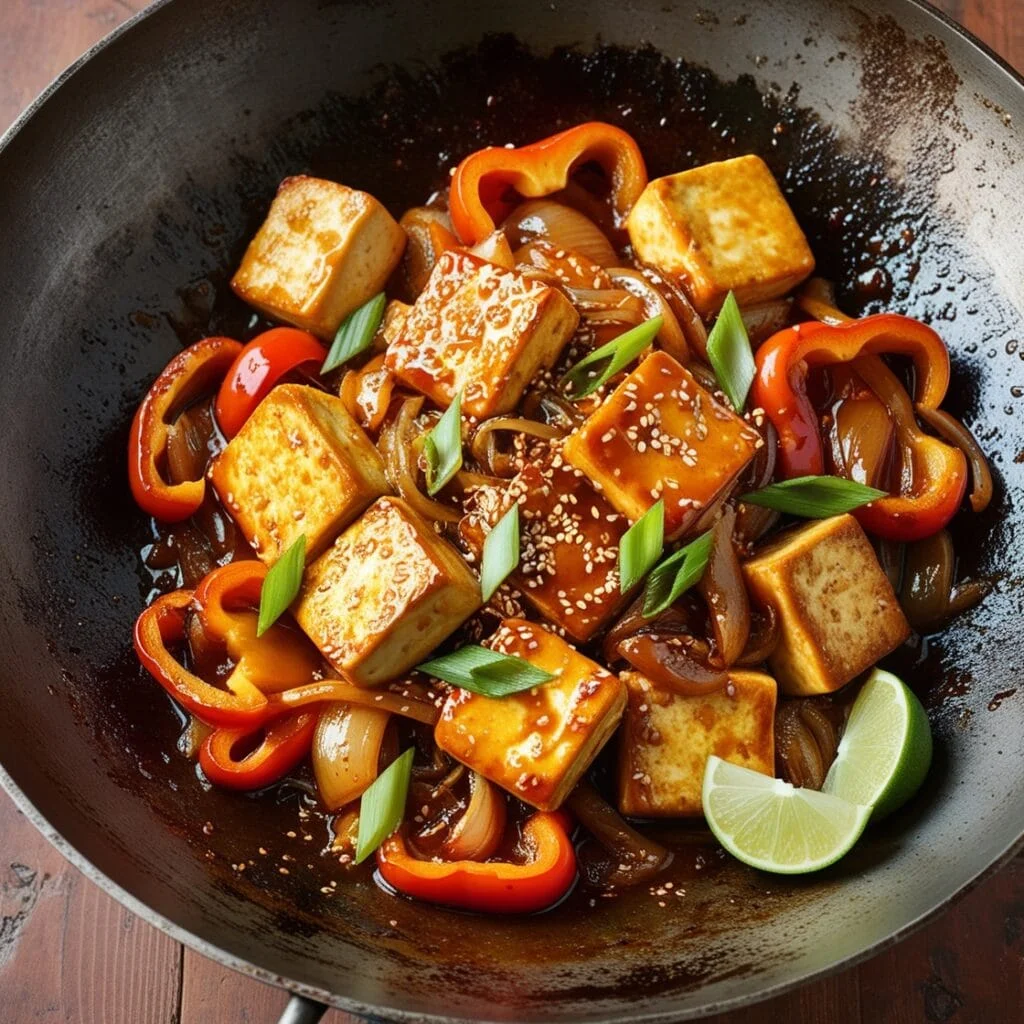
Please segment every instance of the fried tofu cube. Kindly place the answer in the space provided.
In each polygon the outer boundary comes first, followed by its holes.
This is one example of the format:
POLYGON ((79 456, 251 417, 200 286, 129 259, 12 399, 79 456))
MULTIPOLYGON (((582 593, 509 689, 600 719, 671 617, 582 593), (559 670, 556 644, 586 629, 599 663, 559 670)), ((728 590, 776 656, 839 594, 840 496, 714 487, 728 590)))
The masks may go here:
POLYGON ((711 755, 767 775, 774 775, 774 717, 777 694, 776 680, 761 672, 732 670, 724 690, 700 696, 686 696, 654 685, 646 676, 635 672, 621 673, 627 689, 627 706, 620 742, 618 785, 618 806, 622 814, 639 817, 702 817, 702 788, 706 762, 711 755))
POLYGON ((649 182, 629 215, 627 226, 631 243, 637 257, 682 284, 695 308, 703 317, 716 313, 731 289, 741 306, 782 296, 808 277, 814 269, 814 258, 805 237, 769 168, 758 156, 749 155, 698 167, 649 182))
POLYGON ((574 307, 559 290, 466 253, 446 251, 438 260, 428 280, 388 350, 386 364, 400 379, 444 408, 462 391, 462 410, 478 420, 514 409, 528 383, 541 368, 553 366, 580 319, 574 307))
POLYGON ((370 507, 307 571, 295 610, 295 619, 328 660, 348 680, 368 686, 389 681, 426 659, 433 649, 459 627, 481 604, 479 581, 453 547, 399 497, 383 497, 370 507))
POLYGON ((487 526, 493 526, 515 501, 519 503, 520 527, 520 561, 509 582, 547 619, 579 642, 585 642, 608 623, 622 607, 627 597, 621 593, 618 566, 619 543, 630 523, 591 484, 581 472, 568 464, 558 450, 536 462, 528 463, 512 481, 479 530, 463 521, 462 535, 479 557, 487 526))
POLYGON ((799 696, 828 693, 839 689, 905 641, 911 629, 870 543, 856 519, 847 514, 806 524, 782 535, 757 551, 743 566, 744 577, 753 596, 764 605, 773 605, 779 617, 782 638, 768 662, 786 696, 799 696))
POLYGON ((670 540, 687 533, 705 510, 727 491, 763 443, 758 433, 731 410, 719 404, 682 365, 666 353, 658 350, 647 357, 565 442, 565 458, 600 488, 610 503, 632 521, 636 521, 662 497, 665 501, 665 535, 670 540))
POLYGON ((390 490, 378 451, 340 399, 310 386, 288 384, 274 387, 211 466, 210 479, 224 505, 261 559, 271 565, 301 535, 306 534, 306 558, 312 560, 375 499, 390 490))
POLYGON ((401 258, 406 242, 405 232, 375 197, 331 181, 298 175, 283 180, 265 220, 249 246, 232 281, 232 288, 241 299, 272 318, 298 326, 325 339, 332 339, 344 318, 379 292, 401 258))
POLYGON ((498 699, 456 688, 447 699, 435 729, 435 741, 447 753, 530 805, 543 810, 553 810, 561 804, 616 729, 625 707, 625 688, 617 677, 580 653, 561 638, 537 624, 521 619, 507 619, 487 643, 492 649, 521 658, 555 675, 555 680, 534 689, 498 699))

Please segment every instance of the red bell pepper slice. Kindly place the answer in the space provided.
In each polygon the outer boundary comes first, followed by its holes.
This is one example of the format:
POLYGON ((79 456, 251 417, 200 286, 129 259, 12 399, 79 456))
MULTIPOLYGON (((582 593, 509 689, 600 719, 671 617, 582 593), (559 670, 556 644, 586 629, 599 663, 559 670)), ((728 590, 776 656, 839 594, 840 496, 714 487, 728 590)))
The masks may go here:
POLYGON ((224 787, 241 790, 259 790, 278 780, 298 765, 310 751, 319 713, 315 711, 304 711, 282 716, 255 730, 251 726, 219 727, 206 738, 199 750, 199 764, 211 783, 224 787), (238 746, 253 737, 254 731, 262 731, 262 736, 256 746, 240 758, 236 758, 235 751, 238 746))
POLYGON ((306 363, 322 365, 327 356, 327 351, 317 338, 305 331, 290 327, 276 327, 260 334, 241 349, 227 373, 217 395, 215 410, 218 425, 228 439, 234 437, 257 406, 281 378, 290 371, 306 363))
POLYGON ((515 149, 489 147, 471 154, 458 165, 451 181, 449 196, 451 220, 460 239, 468 246, 481 242, 516 205, 509 194, 512 189, 522 197, 540 198, 565 188, 573 171, 586 163, 595 162, 604 170, 611 184, 611 200, 617 226, 621 227, 647 183, 646 165, 635 140, 624 130, 602 122, 587 122, 532 144, 515 149))
POLYGON ((400 892, 425 901, 477 911, 496 913, 530 913, 550 907, 566 894, 576 878, 576 855, 568 833, 567 817, 561 813, 538 812, 528 819, 523 830, 523 841, 530 858, 524 863, 422 860, 411 853, 401 831, 396 831, 377 850, 378 869, 384 881, 400 892))
POLYGON ((213 390, 242 349, 239 342, 223 337, 210 337, 196 343, 174 357, 156 380, 139 406, 132 423, 129 440, 129 480, 134 499, 144 511, 162 521, 177 522, 188 518, 201 506, 205 494, 205 481, 201 479, 171 484, 163 476, 162 465, 165 460, 170 430, 177 415, 203 395, 213 390))

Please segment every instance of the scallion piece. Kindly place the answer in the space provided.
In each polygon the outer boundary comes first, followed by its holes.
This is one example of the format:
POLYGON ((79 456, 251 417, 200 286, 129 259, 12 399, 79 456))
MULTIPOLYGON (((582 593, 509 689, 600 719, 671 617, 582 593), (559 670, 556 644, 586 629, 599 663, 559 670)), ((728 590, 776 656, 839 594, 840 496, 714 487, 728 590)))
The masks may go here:
POLYGON ((414 752, 414 748, 409 748, 385 769, 363 793, 360 802, 357 840, 356 844, 355 863, 359 864, 376 851, 380 844, 395 831, 403 818, 408 792, 414 752))
POLYGON ((626 531, 621 540, 619 552, 620 593, 626 593, 639 583, 660 557, 664 544, 664 501, 660 499, 643 516, 626 531))
POLYGON ((268 571, 261 588, 260 601, 257 625, 257 637, 262 636, 287 609, 297 596, 302 582, 305 561, 306 537, 304 533, 293 542, 268 571))
POLYGON ((686 591, 701 579, 710 556, 713 539, 713 530, 708 531, 664 560, 650 573, 644 593, 643 614, 647 617, 655 616, 668 608, 686 591))
POLYGON ((432 496, 437 494, 450 480, 462 465, 461 406, 461 392, 456 395, 451 404, 425 439, 424 448, 427 463, 426 476, 428 494, 432 496))
POLYGON ((485 603, 489 601, 500 585, 518 565, 520 554, 520 528, 518 503, 514 503, 502 517, 484 540, 481 568, 481 584, 482 598, 485 603))
POLYGON ((639 356, 652 342, 663 324, 663 317, 657 316, 624 333, 607 344, 590 353, 572 367, 562 378, 561 384, 570 399, 574 401, 587 397, 639 356))
POLYGON ((746 328, 734 295, 730 290, 707 340, 707 354, 719 384, 738 413, 743 412, 749 390, 756 373, 756 367, 746 328))
POLYGON ((347 316, 339 327, 320 372, 324 375, 340 366, 369 347, 382 321, 386 305, 386 295, 381 292, 347 316))
POLYGON ((455 651, 417 666, 419 671, 464 689, 489 697, 504 697, 545 684, 555 678, 552 674, 540 669, 524 659, 494 651, 478 645, 467 645, 455 651))
POLYGON ((887 496, 887 492, 841 477, 824 475, 800 477, 768 485, 760 490, 742 495, 740 499, 744 503, 756 505, 804 518, 824 518, 845 513, 876 500, 887 496))

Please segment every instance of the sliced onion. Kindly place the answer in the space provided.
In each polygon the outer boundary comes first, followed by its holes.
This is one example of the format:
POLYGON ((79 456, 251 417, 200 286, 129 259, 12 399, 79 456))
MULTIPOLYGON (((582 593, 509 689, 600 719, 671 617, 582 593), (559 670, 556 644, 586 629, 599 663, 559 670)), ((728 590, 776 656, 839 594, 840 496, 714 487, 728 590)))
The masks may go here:
POLYGON ((406 398, 396 416, 382 430, 377 446, 385 462, 385 471, 389 481, 415 510, 429 520, 455 523, 462 517, 458 510, 428 497, 420 491, 417 479, 416 457, 414 445, 421 432, 415 422, 424 401, 422 396, 406 398))
POLYGON ((169 429, 166 449, 167 457, 167 476, 170 483, 174 484, 202 479, 212 452, 210 446, 216 432, 210 401, 191 406, 183 412, 169 429))
POLYGON ((917 415, 945 441, 963 451, 970 465, 972 477, 972 489, 969 499, 973 511, 977 513, 983 511, 990 503, 994 493, 993 481, 988 462, 980 446, 969 429, 960 421, 944 410, 927 408, 918 404, 914 406, 917 415))
POLYGON ((807 281, 796 295, 796 305, 809 316, 824 323, 834 325, 846 322, 853 319, 837 308, 834 284, 824 278, 812 277, 807 281))
POLYGON ((533 239, 544 239, 558 248, 578 253, 599 266, 606 267, 614 265, 617 259, 614 249, 608 239, 590 218, 569 206, 547 199, 527 200, 516 207, 502 225, 513 248, 518 248, 533 239))
POLYGON ((955 555, 951 538, 947 530, 941 530, 932 536, 907 545, 902 586, 900 592, 900 603, 911 625, 919 632, 926 632, 939 626, 950 616, 950 602, 955 566, 955 555))
POLYGON ((880 566, 887 577, 894 591, 898 594, 902 584, 905 547, 902 543, 882 538, 874 538, 873 543, 880 566))
POLYGON ((482 259, 508 270, 513 270, 515 266, 515 259, 507 237, 502 230, 496 230, 468 251, 482 259))
MULTIPOLYGON (((824 704, 811 699, 797 699, 781 702, 775 715, 776 770, 780 777, 798 787, 820 790, 828 770, 835 758, 839 740, 837 724, 826 710, 824 704)), ((831 714, 838 717, 842 714, 837 708, 831 714)))
POLYGON ((375 356, 360 369, 346 371, 339 390, 339 395, 351 415, 368 431, 376 431, 382 424, 389 408, 396 381, 395 377, 384 365, 384 354, 375 356))
POLYGON ((705 644, 691 636, 680 634, 669 636, 651 633, 645 633, 628 637, 617 644, 617 652, 637 670, 658 686, 686 696, 700 696, 723 689, 728 681, 728 673, 722 668, 709 666, 705 644))
POLYGON ((784 328, 789 323, 792 306, 792 298, 783 298, 752 304, 742 308, 741 313, 751 344, 755 348, 765 340, 784 328))
POLYGON ((686 338, 690 353, 707 360, 707 330, 703 321, 682 289, 673 282, 665 278, 655 268, 642 264, 638 264, 642 273, 663 296, 675 315, 676 319, 686 338))
POLYGON ((688 362, 690 355, 686 337, 672 307, 661 292, 639 271, 632 268, 615 267, 607 271, 612 283, 630 292, 642 302, 645 320, 661 315, 664 322, 658 334, 658 342, 662 349, 684 364, 688 362))
POLYGON ((439 224, 450 231, 451 223, 446 211, 435 207, 415 207, 406 211, 402 216, 399 223, 406 233, 407 241, 402 261, 402 270, 410 299, 415 299, 420 293, 425 285, 439 254, 434 249, 430 229, 431 224, 439 224))
POLYGON ((501 432, 511 432, 547 440, 551 440, 564 436, 565 431, 545 423, 520 417, 511 417, 499 416, 483 421, 473 434, 470 446, 473 457, 492 475, 505 478, 514 474, 516 470, 510 459, 504 457, 497 447, 496 435, 501 432))
POLYGON ((742 653, 736 660, 735 664, 739 666, 750 666, 766 662, 775 651, 781 637, 781 627, 778 614, 772 605, 766 605, 751 612, 751 628, 746 645, 742 653))
POLYGON ((832 380, 835 396, 831 403, 831 414, 827 418, 827 434, 832 464, 836 474, 869 486, 884 488, 896 456, 896 432, 892 417, 886 405, 863 381, 851 366, 841 365, 832 368, 832 380))
POLYGON ((338 678, 330 678, 306 684, 273 695, 273 702, 283 711, 327 701, 340 701, 377 711, 385 711, 432 726, 439 719, 439 709, 434 702, 409 692, 412 688, 403 682, 393 683, 384 688, 373 689, 361 687, 349 681, 338 678))
POLYGON ((377 777, 382 743, 390 717, 388 712, 337 702, 325 708, 319 718, 312 745, 312 766, 321 799, 328 810, 336 810, 358 798, 377 777))
POLYGON ((726 504, 722 515, 713 528, 712 547, 707 566, 697 588, 707 604, 714 637, 721 658, 725 666, 731 666, 744 651, 750 631, 751 623, 749 601, 738 558, 733 543, 733 532, 736 520, 735 510, 726 504))
POLYGON ((472 772, 469 779, 470 799, 465 811, 441 846, 441 853, 444 859, 454 861, 464 860, 483 861, 495 853, 503 837, 506 821, 506 800, 498 788, 476 772, 472 772))

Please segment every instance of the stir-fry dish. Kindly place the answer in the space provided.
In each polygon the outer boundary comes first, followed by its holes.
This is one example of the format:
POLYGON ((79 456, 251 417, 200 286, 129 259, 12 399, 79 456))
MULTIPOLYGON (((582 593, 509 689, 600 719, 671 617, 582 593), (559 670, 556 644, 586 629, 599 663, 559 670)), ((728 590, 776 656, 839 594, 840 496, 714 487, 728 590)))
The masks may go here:
POLYGON ((188 722, 180 746, 209 785, 254 792, 299 775, 311 780, 335 837, 323 855, 353 866, 375 857, 377 882, 390 893, 466 910, 514 914, 552 908, 577 882, 587 844, 586 885, 607 889, 652 882, 673 855, 644 831, 651 819, 704 819, 724 847, 744 862, 772 872, 808 872, 838 859, 873 819, 897 809, 923 782, 932 751, 926 714, 909 687, 877 664, 914 634, 927 634, 985 595, 981 584, 956 580, 949 520, 987 506, 993 485, 983 454, 965 426, 941 408, 951 378, 947 346, 930 326, 892 311, 855 320, 843 315, 771 170, 754 154, 649 179, 639 147, 624 130, 595 121, 520 148, 488 147, 463 158, 446 189, 395 219, 375 197, 332 181, 300 176, 284 180, 232 280, 233 291, 259 314, 251 341, 209 336, 176 355, 151 387, 133 420, 128 451, 131 492, 155 529, 144 560, 160 583, 137 621, 134 642, 141 664, 172 697, 188 722))

